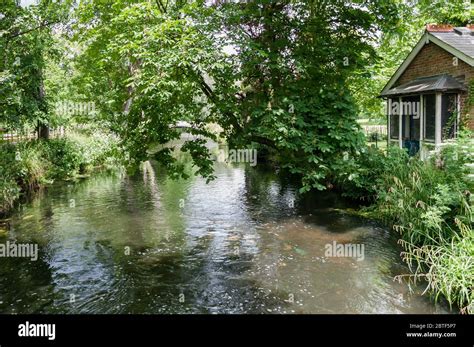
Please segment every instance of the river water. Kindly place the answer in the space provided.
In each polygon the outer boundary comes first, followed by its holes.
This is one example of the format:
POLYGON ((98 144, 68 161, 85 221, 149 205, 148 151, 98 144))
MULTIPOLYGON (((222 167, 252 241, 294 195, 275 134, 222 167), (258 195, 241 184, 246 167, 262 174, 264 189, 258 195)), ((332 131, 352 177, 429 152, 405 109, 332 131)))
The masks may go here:
POLYGON ((39 248, 38 261, 27 258, 0 258, 0 313, 333 313, 446 313, 446 307, 434 304, 425 296, 419 295, 423 288, 414 288, 414 294, 409 294, 407 285, 393 280, 393 276, 409 272, 399 257, 400 249, 392 232, 344 212, 345 203, 334 194, 318 193, 302 197, 297 194, 297 189, 271 172, 244 165, 215 164, 217 179, 208 184, 201 178, 173 181, 162 175, 154 165, 146 163, 143 172, 132 177, 119 174, 99 174, 76 183, 57 183, 15 211, 11 218, 8 232, 0 233, 0 242, 35 243, 39 248), (364 245, 363 257, 328 257, 325 252, 327 245, 335 244, 364 245))

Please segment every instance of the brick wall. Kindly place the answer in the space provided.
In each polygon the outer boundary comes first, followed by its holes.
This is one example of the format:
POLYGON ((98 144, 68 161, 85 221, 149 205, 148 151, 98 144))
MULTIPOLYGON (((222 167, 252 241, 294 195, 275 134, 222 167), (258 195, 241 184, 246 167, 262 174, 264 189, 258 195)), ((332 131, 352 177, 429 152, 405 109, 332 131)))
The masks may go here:
MULTIPOLYGON (((423 47, 404 72, 397 81, 394 86, 402 84, 419 77, 425 77, 447 73, 454 77, 464 76, 466 86, 470 86, 470 82, 474 80, 474 68, 469 65, 458 58, 458 66, 453 66, 453 55, 436 45, 430 42, 423 47)), ((461 95, 461 111, 462 121, 469 125, 469 126, 474 131, 474 102, 469 103, 469 93, 466 92, 461 95)), ((471 90, 471 95, 474 96, 474 90, 471 90)))

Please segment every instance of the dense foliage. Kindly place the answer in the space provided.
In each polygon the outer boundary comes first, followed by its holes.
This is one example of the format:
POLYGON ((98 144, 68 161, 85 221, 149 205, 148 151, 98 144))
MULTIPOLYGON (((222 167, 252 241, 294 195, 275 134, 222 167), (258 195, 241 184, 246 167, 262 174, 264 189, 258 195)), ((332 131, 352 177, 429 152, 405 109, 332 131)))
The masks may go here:
MULTIPOLYGON (((380 116, 382 104, 376 97, 382 86, 413 45, 427 22, 446 21, 456 24, 465 24, 471 16, 463 1, 336 1, 265 1, 237 2, 193 0, 150 1, 146 0, 36 1, 37 5, 22 7, 16 0, 2 1, 0 25, 0 46, 3 56, 0 62, 0 125, 12 128, 37 127, 41 130, 53 126, 95 122, 119 135, 128 166, 135 169, 142 160, 156 158, 175 176, 186 176, 166 143, 180 136, 174 125, 181 120, 192 123, 191 133, 213 139, 216 134, 208 130, 207 124, 216 123, 223 129, 223 135, 232 148, 257 147, 261 154, 270 152, 281 167, 301 177, 302 191, 325 188, 343 158, 358 153, 364 146, 356 121, 358 116, 380 116), (55 112, 54 105, 63 100, 94 103, 97 110, 91 117, 71 119, 55 112)), ((202 138, 188 140, 181 150, 190 153, 197 173, 209 178, 213 177, 211 156, 202 138)))
MULTIPOLYGON (((365 8, 340 2, 312 1, 247 2, 243 3, 194 1, 182 2, 116 1, 112 5, 98 1, 79 5, 77 13, 76 40, 83 49, 79 58, 81 70, 79 79, 90 97, 95 99, 102 112, 123 140, 132 165, 152 156, 179 171, 169 149, 163 145, 179 135, 171 126, 181 119, 193 123, 192 133, 213 137, 204 126, 209 123, 218 123, 231 147, 263 146, 277 154, 281 166, 302 177, 302 190, 322 189, 334 163, 347 152, 354 153, 363 142, 356 123, 357 111, 348 86, 350 76, 364 71, 375 55, 374 48, 378 30, 388 30, 396 22, 397 4, 392 2, 365 1, 365 8)), ((191 154, 200 174, 212 178, 212 162, 202 139, 189 140, 183 148, 191 154)))
POLYGON ((188 131, 196 136, 186 140, 180 150, 191 158, 196 174, 213 179, 211 154, 206 146, 206 138, 215 139, 217 135, 211 128, 222 128, 221 134, 231 148, 256 148, 275 160, 275 164, 300 178, 302 192, 336 186, 344 195, 374 203, 371 213, 391 224, 400 232, 406 259, 414 272, 414 279, 426 278, 431 289, 466 311, 472 311, 473 293, 472 182, 466 181, 465 163, 474 162, 469 142, 446 149, 430 162, 421 162, 396 149, 389 149, 389 156, 373 148, 367 149, 356 121, 358 117, 382 118, 382 102, 376 96, 419 38, 426 23, 434 22, 464 25, 473 17, 463 0, 364 1, 288 0, 269 1, 141 0, 39 1, 25 8, 17 0, 3 0, 0 5, 0 128, 17 129, 37 128, 42 138, 47 138, 49 127, 87 125, 95 132, 86 135, 74 133, 66 139, 0 145, 0 212, 7 210, 23 191, 34 188, 51 180, 70 177, 86 172, 93 166, 111 163, 112 157, 122 159, 132 170, 147 159, 156 159, 171 177, 187 177, 187 166, 178 160, 169 142, 180 137, 176 124, 183 120, 192 124, 188 131), (85 115, 66 115, 55 110, 56 102, 94 103, 94 113, 85 115))
POLYGON ((85 135, 77 133, 65 138, 24 142, 17 144, 4 143, 0 145, 0 191, 0 214, 7 211, 19 197, 20 193, 24 194, 57 179, 75 178, 78 174, 83 174, 98 166, 109 168, 116 167, 116 161, 118 146, 116 137, 110 134, 94 133, 85 135))
POLYGON ((446 147, 438 154, 427 161, 408 156, 405 150, 391 148, 388 155, 374 148, 353 159, 348 159, 342 167, 337 178, 345 194, 351 197, 364 198, 373 202, 371 206, 365 209, 364 213, 373 218, 381 219, 400 233, 400 242, 404 249, 403 258, 408 263, 413 274, 405 276, 414 281, 426 280, 428 284, 427 290, 435 294, 436 298, 442 296, 451 304, 455 304, 464 312, 474 312, 474 293, 472 285, 474 281, 474 257, 473 202, 474 180, 469 176, 470 168, 467 164, 474 163, 474 144, 471 133, 465 133, 457 142, 446 147))
POLYGON ((37 6, 22 7, 18 1, 12 0, 6 0, 1 2, 0 13, 0 109, 0 125, 19 130, 28 127, 37 127, 42 130, 41 135, 47 137, 47 127, 50 115, 50 107, 45 90, 46 68, 47 60, 60 59, 54 48, 54 40, 52 32, 52 26, 61 23, 66 16, 70 5, 70 0, 59 3, 48 1, 40 1, 37 6))

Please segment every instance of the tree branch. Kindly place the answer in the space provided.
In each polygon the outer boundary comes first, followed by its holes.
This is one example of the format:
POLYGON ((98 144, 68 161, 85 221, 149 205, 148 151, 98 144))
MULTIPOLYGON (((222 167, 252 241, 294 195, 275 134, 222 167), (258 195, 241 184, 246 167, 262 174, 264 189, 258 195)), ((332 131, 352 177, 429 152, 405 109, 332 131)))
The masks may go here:
MULTIPOLYGON (((206 82, 202 74, 193 71, 199 80, 200 87, 203 92, 209 99, 211 101, 216 105, 217 104, 215 96, 212 89, 206 82)), ((259 143, 275 149, 278 149, 274 141, 259 135, 252 135, 247 138, 251 141, 259 143)), ((231 112, 226 112, 223 116, 227 116, 235 130, 244 134, 244 130, 235 117, 231 112)))
POLYGON ((162 0, 156 0, 156 3, 162 13, 164 14, 168 11, 167 10, 161 1, 162 0))
POLYGON ((44 22, 38 26, 34 28, 29 29, 24 31, 13 34, 7 37, 7 41, 9 41, 20 36, 27 34, 36 30, 40 29, 56 24, 60 23, 60 21, 55 21, 57 22, 44 22))

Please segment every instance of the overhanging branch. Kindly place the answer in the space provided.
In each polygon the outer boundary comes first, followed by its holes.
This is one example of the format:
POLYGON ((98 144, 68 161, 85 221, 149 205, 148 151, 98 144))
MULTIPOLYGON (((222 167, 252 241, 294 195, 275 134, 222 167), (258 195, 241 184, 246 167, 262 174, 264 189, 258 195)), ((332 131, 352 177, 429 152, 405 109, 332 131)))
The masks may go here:
POLYGON ((7 37, 7 41, 9 41, 20 36, 24 35, 43 28, 60 23, 61 22, 57 21, 55 22, 44 22, 38 26, 24 31, 13 34, 7 37))

